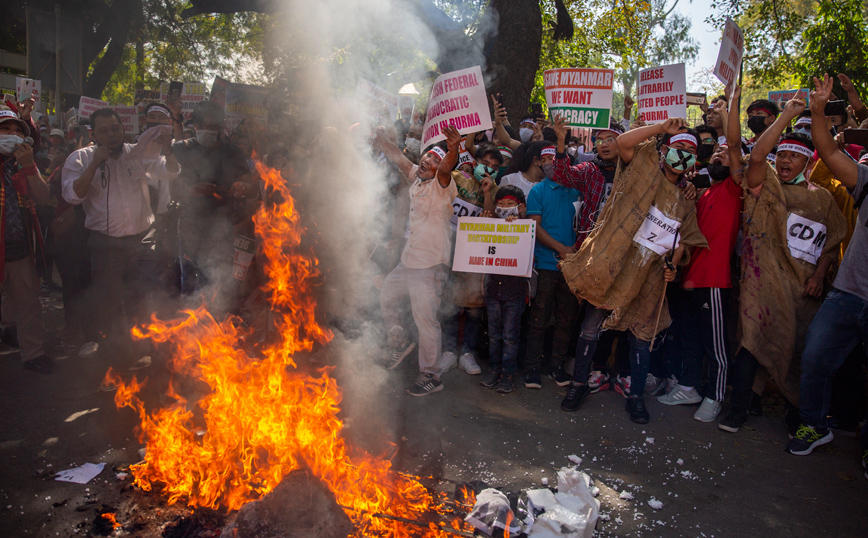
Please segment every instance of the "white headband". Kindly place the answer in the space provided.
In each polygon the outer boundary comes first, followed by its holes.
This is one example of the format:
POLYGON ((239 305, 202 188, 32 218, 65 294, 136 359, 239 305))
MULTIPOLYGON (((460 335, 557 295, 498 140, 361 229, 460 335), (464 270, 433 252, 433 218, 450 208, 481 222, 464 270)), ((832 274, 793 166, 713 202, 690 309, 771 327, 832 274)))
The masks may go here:
POLYGON ((556 153, 556 150, 554 146, 548 146, 544 148, 543 148, 541 152, 541 156, 549 155, 553 155, 553 157, 556 153))
POLYGON ((13 118, 20 121, 20 117, 12 111, 10 110, 0 110, 0 117, 9 117, 13 118))
POLYGON ((697 142, 696 138, 692 135, 688 133, 681 133, 672 136, 669 141, 669 145, 682 141, 687 142, 691 144, 696 148, 697 146, 697 142))
POLYGON ((782 151, 790 151, 796 153, 801 154, 809 158, 813 158, 813 153, 810 149, 803 145, 799 143, 795 143, 790 141, 783 143, 779 144, 777 151, 778 154, 782 151))
POLYGON ((438 156, 441 160, 446 157, 446 152, 441 148, 437 146, 433 146, 427 153, 433 153, 438 156))
POLYGON ((148 110, 148 114, 152 111, 156 111, 161 113, 165 115, 170 118, 171 118, 171 114, 169 110, 167 108, 157 105, 153 105, 155 106, 151 106, 148 110))
POLYGON ((860 158, 858 162, 864 164, 868 164, 868 153, 867 153, 861 157, 860 158))

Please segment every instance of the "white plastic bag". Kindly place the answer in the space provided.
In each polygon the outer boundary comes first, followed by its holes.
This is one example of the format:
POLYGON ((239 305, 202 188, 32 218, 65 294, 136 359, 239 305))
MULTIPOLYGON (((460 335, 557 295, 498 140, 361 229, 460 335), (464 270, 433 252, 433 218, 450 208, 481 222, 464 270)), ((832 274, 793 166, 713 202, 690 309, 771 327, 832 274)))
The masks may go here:
POLYGON ((598 517, 600 504, 592 495, 589 486, 591 477, 571 467, 564 467, 558 473, 558 492, 553 496, 558 503, 551 506, 550 499, 544 513, 536 518, 528 536, 535 538, 556 538, 560 537, 575 538, 592 538, 598 517))
POLYGON ((489 488, 482 491, 477 495, 476 502, 471 512, 464 520, 491 537, 495 528, 506 530, 512 535, 516 535, 522 530, 511 509, 509 501, 505 494, 495 489, 489 488))

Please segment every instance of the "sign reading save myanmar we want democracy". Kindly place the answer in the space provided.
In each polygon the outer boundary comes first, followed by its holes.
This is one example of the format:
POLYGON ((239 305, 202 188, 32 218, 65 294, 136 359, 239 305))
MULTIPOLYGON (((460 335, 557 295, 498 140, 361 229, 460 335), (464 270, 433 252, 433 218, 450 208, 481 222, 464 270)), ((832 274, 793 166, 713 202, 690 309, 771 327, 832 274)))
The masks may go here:
POLYGON ((546 100, 552 118, 559 116, 566 119, 570 127, 607 128, 610 120, 613 91, 614 70, 608 69, 553 69, 544 72, 546 100))

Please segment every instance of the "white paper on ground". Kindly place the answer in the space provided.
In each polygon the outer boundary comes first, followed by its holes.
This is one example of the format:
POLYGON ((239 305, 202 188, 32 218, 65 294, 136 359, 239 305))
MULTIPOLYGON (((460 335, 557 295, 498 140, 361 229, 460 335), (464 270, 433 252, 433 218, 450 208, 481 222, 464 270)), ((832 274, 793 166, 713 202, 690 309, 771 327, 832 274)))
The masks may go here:
POLYGON ((101 473, 106 464, 104 463, 95 464, 91 463, 86 463, 79 467, 65 470, 58 472, 54 480, 74 483, 85 484, 101 473))
POLYGON ((574 468, 565 467, 558 471, 558 492, 555 496, 557 504, 548 508, 535 520, 534 525, 529 534, 530 537, 541 538, 565 537, 570 538, 592 538, 599 513, 600 502, 592 496, 589 486, 590 477, 574 468))

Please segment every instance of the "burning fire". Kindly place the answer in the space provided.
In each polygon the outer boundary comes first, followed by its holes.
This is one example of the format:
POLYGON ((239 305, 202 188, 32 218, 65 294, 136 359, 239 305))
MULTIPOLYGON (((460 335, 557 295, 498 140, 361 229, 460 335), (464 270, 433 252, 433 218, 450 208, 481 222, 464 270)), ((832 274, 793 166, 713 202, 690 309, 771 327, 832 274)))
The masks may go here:
POLYGON ((105 519, 111 523, 112 527, 113 531, 114 530, 123 526, 116 521, 115 513, 105 513, 100 516, 104 519, 105 519))
MULTIPOLYGON (((183 312, 182 318, 166 322, 155 319, 132 332, 136 338, 147 338, 172 350, 171 370, 209 388, 198 401, 189 402, 169 384, 168 395, 175 403, 148 413, 138 393, 143 385, 134 378, 126 383, 110 369, 104 381, 118 385, 115 402, 118 407, 129 406, 141 416, 140 438, 147 446, 145 461, 131 467, 136 485, 147 491, 159 483, 170 504, 184 500, 189 506, 235 509, 270 492, 289 473, 305 464, 332 492, 362 533, 371 536, 417 536, 421 529, 409 529, 394 517, 418 521, 421 514, 443 510, 443 498, 435 499, 418 480, 394 472, 389 461, 351 448, 341 436, 342 422, 338 417, 341 392, 327 367, 316 377, 297 371, 293 356, 298 352, 311 350, 316 342, 325 344, 333 337, 330 331, 320 326, 315 319, 316 304, 311 291, 317 273, 315 256, 302 253, 299 247, 303 229, 286 181, 277 172, 257 162, 257 168, 276 202, 262 205, 254 220, 265 260, 266 289, 274 316, 278 336, 255 355, 238 343, 248 334, 229 321, 217 322, 204 307, 183 312)), ((445 536, 446 531, 427 520, 426 537, 445 536)), ((461 520, 452 520, 450 528, 461 528, 461 520)))

